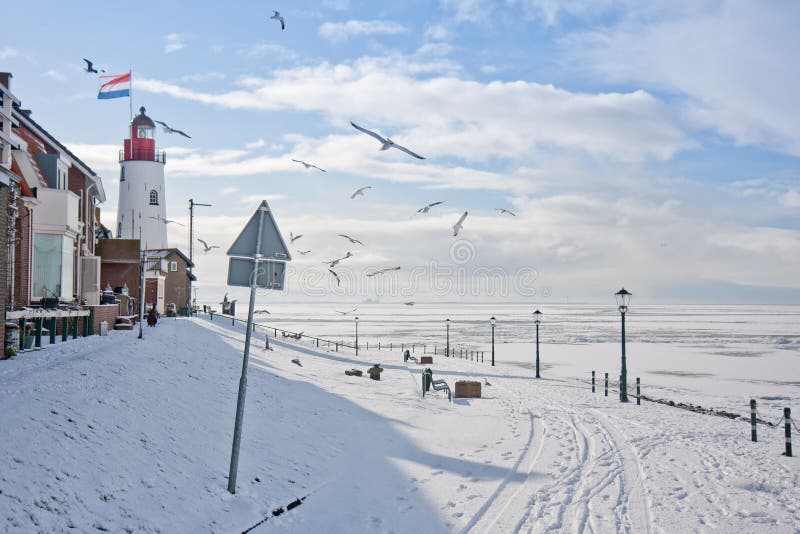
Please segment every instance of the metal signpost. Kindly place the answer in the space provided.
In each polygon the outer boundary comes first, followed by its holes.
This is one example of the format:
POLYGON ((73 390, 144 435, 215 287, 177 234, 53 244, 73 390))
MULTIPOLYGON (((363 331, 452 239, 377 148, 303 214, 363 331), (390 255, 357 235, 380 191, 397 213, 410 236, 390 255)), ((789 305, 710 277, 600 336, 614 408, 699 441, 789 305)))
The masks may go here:
POLYGON ((286 261, 291 261, 291 257, 266 201, 262 201, 258 209, 228 251, 229 260, 228 285, 250 288, 250 295, 242 370, 239 387, 236 415, 228 483, 228 492, 235 494, 247 380, 247 370, 252 330, 256 288, 283 290, 284 286, 286 261))

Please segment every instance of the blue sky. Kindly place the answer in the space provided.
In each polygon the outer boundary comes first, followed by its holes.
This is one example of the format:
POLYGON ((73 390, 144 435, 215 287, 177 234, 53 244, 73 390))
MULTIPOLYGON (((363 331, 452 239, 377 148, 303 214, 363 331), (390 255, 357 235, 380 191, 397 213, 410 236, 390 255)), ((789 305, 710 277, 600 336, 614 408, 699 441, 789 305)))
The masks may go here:
MULTIPOLYGON (((795 301, 800 294, 800 179, 800 109, 797 105, 800 83, 793 55, 800 47, 800 5, 792 2, 675 2, 508 0, 440 0, 387 3, 331 0, 268 5, 261 2, 122 3, 111 10, 101 2, 29 2, 28 10, 49 15, 33 24, 13 26, 0 44, 0 68, 14 72, 13 90, 39 121, 102 175, 110 199, 103 207, 103 220, 113 229, 117 199, 117 154, 128 122, 128 100, 96 101, 97 78, 82 71, 82 56, 115 73, 134 70, 134 106, 192 135, 191 141, 159 132, 156 143, 167 150, 167 216, 186 223, 188 198, 214 204, 197 219, 198 235, 226 249, 262 197, 269 199, 283 233, 305 234, 296 244, 313 252, 293 261, 291 288, 283 298, 321 297, 357 300, 504 299, 603 300, 623 284, 644 300, 795 301), (388 135, 428 158, 418 162, 397 151, 379 152, 377 142, 349 127, 350 120, 388 135), (489 291, 482 282, 444 288, 437 278, 473 280, 507 275, 509 290, 489 291), (333 287, 322 261, 342 256, 349 249, 357 255, 341 263, 346 288, 333 287), (404 269, 389 277, 363 277, 369 270, 398 265, 404 269), (464 210, 470 214, 458 239, 449 230, 464 210), (337 233, 355 235, 369 246, 353 250, 337 233), (417 208, 440 199, 446 202, 424 217, 416 215, 417 208), (308 171, 290 159, 310 160, 330 172, 308 171), (269 17, 275 8, 287 19, 285 32, 269 17), (349 199, 354 188, 372 186, 364 198, 349 199), (517 217, 497 215, 500 207, 513 210, 517 217), (468 255, 454 259, 456 245, 468 255)), ((226 259, 220 250, 197 257, 200 290, 213 295, 224 291, 226 259)), ((170 242, 186 249, 186 230, 170 225, 170 242)))

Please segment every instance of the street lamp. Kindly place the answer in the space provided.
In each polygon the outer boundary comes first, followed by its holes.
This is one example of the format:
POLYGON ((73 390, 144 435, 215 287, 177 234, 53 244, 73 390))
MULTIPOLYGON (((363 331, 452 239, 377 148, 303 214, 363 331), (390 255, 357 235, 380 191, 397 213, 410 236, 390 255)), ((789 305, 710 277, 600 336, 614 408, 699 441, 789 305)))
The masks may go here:
POLYGON ((627 375, 625 333, 625 317, 632 294, 623 288, 615 294, 618 307, 621 314, 621 364, 620 387, 620 402, 628 402, 627 391, 627 375))
POLYGON ((540 378, 540 369, 539 346, 539 331, 540 319, 542 314, 538 309, 533 312, 534 321, 536 326, 536 379, 540 378))
POLYGON ((450 320, 448 317, 446 320, 446 356, 449 357, 450 353, 450 343, 449 334, 450 324, 450 320))
POLYGON ((491 317, 490 322, 492 334, 491 335, 491 365, 495 367, 495 329, 496 321, 495 317, 491 317))
POLYGON ((358 341, 358 324, 359 318, 357 315, 355 318, 355 353, 357 357, 358 355, 359 346, 358 341))

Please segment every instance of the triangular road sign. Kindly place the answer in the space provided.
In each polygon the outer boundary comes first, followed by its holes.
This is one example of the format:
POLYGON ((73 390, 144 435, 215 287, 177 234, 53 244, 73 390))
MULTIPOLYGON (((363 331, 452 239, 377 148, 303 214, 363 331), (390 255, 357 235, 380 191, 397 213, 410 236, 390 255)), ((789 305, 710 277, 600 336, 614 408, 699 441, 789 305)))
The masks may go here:
POLYGON ((291 261, 291 256, 276 224, 266 200, 264 200, 249 221, 228 251, 227 256, 254 257, 258 251, 264 259, 291 261), (258 250, 257 243, 259 232, 259 226, 261 226, 261 233, 260 250, 258 250), (263 219, 260 215, 263 210, 263 219))

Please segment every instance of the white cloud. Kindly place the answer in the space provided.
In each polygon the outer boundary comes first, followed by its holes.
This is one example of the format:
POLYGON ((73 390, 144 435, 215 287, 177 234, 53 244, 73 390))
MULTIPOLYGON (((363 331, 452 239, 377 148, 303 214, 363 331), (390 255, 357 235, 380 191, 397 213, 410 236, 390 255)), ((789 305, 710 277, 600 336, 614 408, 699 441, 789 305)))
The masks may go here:
POLYGON ((800 190, 792 189, 783 194, 780 199, 781 204, 793 208, 800 208, 800 190))
POLYGON ((676 125, 661 102, 645 91, 593 94, 572 92, 549 85, 523 81, 482 83, 449 76, 418 78, 419 73, 429 73, 430 63, 410 61, 408 57, 363 58, 350 64, 328 64, 275 71, 271 78, 250 77, 239 81, 239 88, 223 93, 200 92, 152 79, 140 79, 137 83, 139 90, 228 108, 269 111, 290 110, 321 113, 348 131, 347 120, 361 121, 385 134, 397 134, 424 155, 441 157, 454 156, 470 161, 480 161, 491 157, 522 158, 543 145, 581 151, 594 155, 625 161, 637 161, 649 158, 667 159, 682 149, 693 146, 676 125))
POLYGON ((441 4, 444 9, 454 11, 456 19, 460 21, 464 21, 477 22, 489 20, 496 3, 492 0, 441 0, 441 4))
POLYGON ((10 47, 4 47, 0 49, 0 60, 4 60, 19 55, 18 50, 10 47))
POLYGON ((42 75, 46 77, 50 78, 56 81, 64 81, 67 79, 64 74, 54 69, 49 69, 42 74, 42 75))
POLYGON ((236 53, 253 58, 258 58, 269 57, 272 59, 283 61, 292 61, 297 59, 297 54, 292 50, 279 44, 271 43, 255 43, 239 49, 236 53))
POLYGON ((443 24, 437 24, 428 27, 424 34, 425 39, 437 41, 442 41, 451 39, 453 35, 452 31, 448 27, 443 24))
POLYGON ((339 11, 345 11, 349 9, 349 0, 323 0, 322 5, 327 8, 339 11))
POLYGON ((786 51, 800 49, 800 35, 797 31, 797 22, 800 18, 800 3, 752 3, 724 1, 691 3, 680 8, 663 8, 654 18, 647 7, 632 7, 620 23, 607 29, 574 35, 563 43, 572 58, 584 60, 600 75, 612 81, 633 82, 676 94, 686 99, 686 116, 700 127, 713 129, 739 144, 763 146, 773 150, 800 156, 800 108, 795 104, 800 91, 800 73, 787 65, 786 51))
POLYGON ((241 190, 237 187, 226 187, 219 191, 223 195, 227 195, 238 192, 241 190))
POLYGON ((255 149, 259 148, 264 147, 266 143, 263 139, 259 138, 259 139, 253 142, 248 143, 244 146, 248 149, 255 149))
POLYGON ((226 79, 227 75, 225 73, 213 71, 208 72, 183 75, 177 78, 177 81, 183 83, 199 82, 215 80, 222 80, 226 79))
POLYGON ((164 54, 169 54, 180 50, 186 47, 185 37, 176 33, 172 33, 165 36, 164 39, 166 43, 164 47, 164 54))
POLYGON ((334 42, 347 39, 354 36, 373 35, 394 35, 406 32, 407 30, 404 26, 398 23, 390 21, 373 20, 373 21, 351 20, 343 23, 324 22, 319 29, 319 34, 323 37, 334 42))

